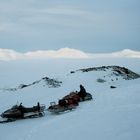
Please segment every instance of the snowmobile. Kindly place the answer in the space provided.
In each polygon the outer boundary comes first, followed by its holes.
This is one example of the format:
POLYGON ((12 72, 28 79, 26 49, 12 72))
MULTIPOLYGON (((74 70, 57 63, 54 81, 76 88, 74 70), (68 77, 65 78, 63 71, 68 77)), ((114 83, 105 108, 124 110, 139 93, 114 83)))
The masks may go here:
POLYGON ((63 99, 67 99, 72 98, 79 102, 88 100, 92 100, 93 99, 91 94, 86 92, 85 96, 83 96, 80 94, 78 93, 80 92, 74 91, 76 92, 72 92, 64 97, 63 98, 63 99))
POLYGON ((81 96, 82 95, 78 93, 80 92, 75 91, 77 92, 72 92, 69 94, 65 96, 60 100, 59 101, 57 105, 55 102, 51 102, 49 108, 47 110, 53 113, 59 113, 74 109, 79 105, 79 102, 83 101, 90 100, 92 99, 92 95, 90 93, 86 93, 84 97, 83 95, 81 96))
POLYGON ((71 98, 78 102, 80 102, 80 95, 79 97, 77 90, 76 92, 72 92, 62 98, 62 99, 66 99, 66 100, 71 98))
POLYGON ((57 102, 51 102, 50 105, 47 110, 52 113, 58 114, 63 112, 70 111, 74 109, 78 106, 78 103, 75 103, 71 100, 72 101, 68 100, 61 99, 61 101, 60 99, 58 104, 55 103, 57 102))
POLYGON ((5 111, 1 114, 1 118, 0 123, 3 123, 15 121, 19 119, 35 118, 44 116, 45 115, 44 110, 45 112, 45 105, 40 105, 38 102, 36 106, 30 107, 24 107, 22 104, 22 103, 19 105, 15 105, 11 108, 5 111))

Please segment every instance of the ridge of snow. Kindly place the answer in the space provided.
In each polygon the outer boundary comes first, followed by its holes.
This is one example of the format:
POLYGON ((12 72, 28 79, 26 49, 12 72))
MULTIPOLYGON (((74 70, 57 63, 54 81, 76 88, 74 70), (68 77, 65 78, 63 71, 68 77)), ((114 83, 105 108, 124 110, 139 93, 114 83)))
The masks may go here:
MULTIPOLYGON (((87 73, 90 72, 97 72, 95 73, 91 73, 90 76, 94 77, 97 82, 102 83, 109 81, 112 82, 112 81, 116 81, 121 78, 121 79, 130 80, 140 78, 140 75, 124 67, 116 66, 99 66, 101 67, 97 67, 85 68, 74 71, 71 71, 70 74, 73 74, 79 72, 87 73), (98 76, 98 77, 96 76, 97 74, 98 76)), ((48 77, 44 77, 40 80, 37 80, 29 84, 21 84, 18 86, 14 88, 1 88, 0 90, 7 91, 16 91, 20 89, 22 89, 36 85, 36 86, 40 85, 43 86, 47 86, 49 88, 56 88, 61 87, 62 84, 64 79, 62 78, 64 77, 60 77, 61 81, 59 80, 53 79, 48 77)), ((67 77, 63 75, 65 78, 65 80, 70 80, 71 77, 67 77)))
POLYGON ((81 69, 74 71, 69 72, 72 74, 77 72, 80 71, 84 72, 99 71, 107 71, 105 72, 110 71, 110 74, 109 75, 121 76, 122 77, 126 80, 128 80, 140 78, 140 75, 124 67, 122 67, 113 65, 111 66, 107 66, 93 67, 81 69))
POLYGON ((26 88, 32 86, 36 85, 37 86, 40 82, 42 86, 47 86, 49 88, 56 88, 61 86, 62 82, 55 79, 50 78, 46 77, 44 77, 40 80, 38 80, 33 82, 29 84, 21 84, 18 86, 14 88, 1 88, 0 90, 5 91, 17 91, 17 90, 26 88))

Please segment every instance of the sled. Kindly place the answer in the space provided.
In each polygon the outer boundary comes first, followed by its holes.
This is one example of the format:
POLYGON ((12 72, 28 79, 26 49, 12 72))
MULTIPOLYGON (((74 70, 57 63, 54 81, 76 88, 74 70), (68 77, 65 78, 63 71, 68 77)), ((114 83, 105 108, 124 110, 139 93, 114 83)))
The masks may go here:
POLYGON ((76 108, 76 105, 75 105, 61 106, 61 105, 54 103, 56 102, 51 102, 49 108, 47 110, 52 113, 58 114, 63 112, 70 111, 76 108))

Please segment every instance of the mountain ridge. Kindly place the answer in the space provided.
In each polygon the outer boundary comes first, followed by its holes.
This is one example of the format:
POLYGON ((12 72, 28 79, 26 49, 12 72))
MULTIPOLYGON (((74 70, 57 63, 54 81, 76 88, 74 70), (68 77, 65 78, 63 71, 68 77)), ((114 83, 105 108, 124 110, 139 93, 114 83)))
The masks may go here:
MULTIPOLYGON (((127 68, 119 66, 113 65, 109 66, 106 66, 94 67, 79 69, 74 71, 70 71, 70 74, 76 74, 78 72, 86 73, 93 72, 106 72, 101 76, 97 77, 96 82, 101 83, 107 82, 112 81, 110 82, 116 81, 120 78, 124 79, 125 80, 131 80, 135 79, 140 78, 140 75, 134 72, 127 68)), ((60 77, 60 80, 58 80, 54 78, 50 78, 46 76, 47 77, 44 77, 39 80, 37 80, 29 84, 20 84, 19 86, 12 88, 3 88, 0 90, 7 91, 15 91, 26 88, 30 87, 34 85, 36 85, 40 83, 41 83, 42 86, 47 86, 49 88, 57 88, 61 87, 61 86, 63 82, 63 81, 60 77)), ((109 87, 113 87, 112 85, 109 87)))

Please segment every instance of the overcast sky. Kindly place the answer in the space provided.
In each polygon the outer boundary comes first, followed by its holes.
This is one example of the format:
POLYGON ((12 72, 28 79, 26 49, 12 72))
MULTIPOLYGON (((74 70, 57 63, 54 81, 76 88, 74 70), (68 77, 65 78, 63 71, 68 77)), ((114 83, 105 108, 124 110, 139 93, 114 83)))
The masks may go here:
POLYGON ((23 52, 41 50, 56 50, 67 47, 81 50, 85 52, 98 53, 120 51, 118 50, 129 49, 140 51, 140 0, 0 0, 0 48, 7 49, 12 49, 16 51, 23 52))

